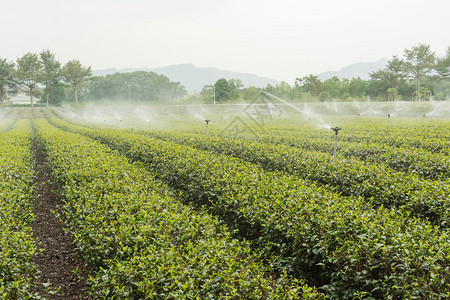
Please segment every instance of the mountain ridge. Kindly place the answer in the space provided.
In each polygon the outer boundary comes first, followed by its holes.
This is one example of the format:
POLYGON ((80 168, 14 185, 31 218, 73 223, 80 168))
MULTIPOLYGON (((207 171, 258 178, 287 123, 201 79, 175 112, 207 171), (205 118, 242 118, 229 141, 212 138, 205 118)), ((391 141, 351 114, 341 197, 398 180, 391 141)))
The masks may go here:
POLYGON ((165 67, 151 68, 129 68, 121 69, 111 68, 98 70, 94 70, 93 73, 96 76, 104 76, 118 72, 123 72, 121 73, 140 71, 153 72, 167 76, 172 81, 181 83, 186 89, 190 93, 200 92, 205 85, 213 85, 219 78, 232 79, 240 79, 245 87, 252 86, 263 88, 267 86, 267 84, 275 85, 280 83, 277 80, 248 73, 244 73, 208 67, 198 67, 193 64, 185 63, 187 64, 170 65, 165 67))
POLYGON ((389 60, 386 58, 382 58, 377 61, 373 62, 361 62, 352 64, 344 67, 337 71, 329 71, 321 73, 317 76, 322 80, 330 79, 335 76, 339 77, 341 79, 350 79, 358 77, 364 80, 370 79, 369 73, 385 68, 389 60))
MULTIPOLYGON (((213 85, 219 78, 232 79, 240 79, 245 87, 253 86, 263 88, 267 86, 267 84, 276 85, 281 82, 267 77, 264 77, 249 73, 244 73, 209 67, 198 67, 190 63, 186 63, 154 68, 127 68, 121 69, 111 68, 96 70, 92 71, 95 76, 105 76, 119 72, 123 73, 139 71, 153 72, 167 76, 171 81, 178 82, 185 87, 188 93, 192 94, 201 91, 205 85, 213 85)), ((349 65, 336 71, 330 71, 319 73, 318 76, 322 81, 336 76, 341 79, 347 78, 348 79, 359 77, 364 80, 370 79, 369 73, 385 67, 388 61, 387 57, 374 62, 361 62, 349 65)))

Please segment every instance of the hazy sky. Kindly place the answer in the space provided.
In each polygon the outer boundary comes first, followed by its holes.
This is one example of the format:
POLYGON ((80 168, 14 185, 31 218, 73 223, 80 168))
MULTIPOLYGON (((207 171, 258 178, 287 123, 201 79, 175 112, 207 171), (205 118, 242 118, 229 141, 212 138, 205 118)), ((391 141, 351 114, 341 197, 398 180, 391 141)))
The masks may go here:
POLYGON ((79 59, 83 65, 90 65, 93 69, 137 67, 153 68, 183 63, 192 63, 200 67, 213 67, 258 75, 291 82, 297 77, 338 69, 353 63, 375 61, 395 55, 402 56, 403 50, 421 43, 429 44, 438 55, 443 55, 450 44, 450 0, 372 0, 272 0, 117 0, 0 0, 0 57, 14 60, 27 52, 39 52, 44 49, 50 49, 63 64, 70 59, 79 59))

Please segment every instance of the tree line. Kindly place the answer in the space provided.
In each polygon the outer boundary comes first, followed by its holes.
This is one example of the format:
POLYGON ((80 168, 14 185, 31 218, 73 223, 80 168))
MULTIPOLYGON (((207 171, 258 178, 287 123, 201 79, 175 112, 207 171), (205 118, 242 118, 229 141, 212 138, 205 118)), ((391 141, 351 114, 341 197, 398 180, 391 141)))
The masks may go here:
POLYGON ((136 71, 129 73, 117 73, 101 77, 96 77, 88 83, 83 91, 83 97, 88 100, 95 101, 105 100, 127 102, 125 101, 142 102, 163 102, 175 98, 181 97, 187 94, 185 87, 178 82, 172 82, 164 75, 159 75, 153 72, 136 71))
POLYGON ((165 76, 150 72, 118 73, 106 76, 93 76, 90 66, 83 66, 79 60, 73 59, 63 65, 55 59, 55 54, 46 49, 38 53, 27 53, 17 58, 15 62, 0 58, 0 90, 2 106, 4 106, 8 95, 23 91, 29 94, 31 107, 33 107, 33 97, 45 99, 47 107, 51 104, 57 104, 62 101, 74 100, 77 107, 79 104, 79 100, 88 101, 108 100, 115 101, 161 101, 186 95, 186 89, 178 82, 172 82, 165 76))
POLYGON ((59 86, 63 82, 72 87, 75 95, 75 102, 78 107, 78 100, 77 96, 80 85, 91 78, 92 74, 90 67, 85 67, 76 59, 70 60, 64 65, 57 61, 54 54, 48 50, 44 50, 38 54, 29 52, 18 58, 15 62, 11 62, 6 59, 0 58, 0 89, 2 104, 4 107, 7 93, 8 92, 21 90, 29 93, 30 97, 30 102, 32 109, 34 104, 33 97, 37 90, 40 94, 44 93, 45 95, 47 106, 49 105, 49 100, 51 92, 59 86))
POLYGON ((263 90, 252 87, 244 89, 242 85, 236 84, 239 80, 233 79, 229 80, 219 79, 214 85, 203 87, 202 96, 210 99, 215 89, 215 100, 220 102, 242 98, 246 100, 255 100, 262 97, 261 90, 270 93, 287 100, 313 101, 348 100, 363 99, 367 98, 386 101, 399 100, 428 100, 433 98, 437 100, 447 100, 450 94, 450 47, 448 47, 445 56, 439 59, 429 45, 420 44, 409 49, 405 49, 402 58, 395 56, 388 62, 385 68, 370 73, 370 80, 364 80, 360 78, 342 79, 334 77, 322 81, 317 75, 312 74, 296 79, 293 86, 284 81, 274 86, 269 84, 263 90))
MULTIPOLYGON (((312 74, 296 79, 293 85, 283 82, 274 86, 269 84, 263 89, 252 87, 245 88, 240 79, 219 79, 212 85, 205 85, 199 97, 204 102, 215 101, 219 102, 232 101, 238 99, 253 101, 262 98, 262 91, 270 93, 287 100, 302 101, 358 100, 368 98, 378 100, 427 100, 432 99, 447 100, 450 93, 450 48, 449 46, 444 57, 437 57, 428 44, 420 44, 404 50, 402 59, 394 55, 385 68, 372 72, 368 81, 360 78, 342 79, 335 77, 324 80, 312 74)), ((27 53, 13 62, 0 58, 0 92, 3 107, 8 93, 20 90, 28 92, 33 107, 33 95, 46 100, 47 106, 62 101, 74 101, 77 107, 79 98, 83 101, 104 101, 162 102, 187 95, 185 88, 178 82, 172 82, 165 76, 150 72, 117 73, 105 76, 92 76, 91 66, 85 67, 76 59, 68 61, 64 66, 55 59, 55 55, 48 50, 37 53, 27 53)))

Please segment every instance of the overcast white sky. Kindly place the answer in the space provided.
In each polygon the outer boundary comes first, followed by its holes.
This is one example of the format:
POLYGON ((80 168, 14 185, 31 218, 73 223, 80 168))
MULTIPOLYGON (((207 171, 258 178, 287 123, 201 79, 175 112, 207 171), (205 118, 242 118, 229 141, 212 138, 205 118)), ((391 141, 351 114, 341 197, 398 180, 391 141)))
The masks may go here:
POLYGON ((63 64, 70 59, 79 59, 83 65, 90 65, 93 69, 139 67, 153 68, 183 63, 192 63, 200 67, 212 67, 254 74, 291 82, 297 77, 338 69, 353 63, 376 61, 384 57, 390 58, 394 55, 402 56, 403 50, 421 43, 429 44, 438 55, 443 55, 450 44, 450 0, 308 0, 220 0, 28 0, 0 0, 0 57, 14 60, 27 52, 39 52, 44 49, 50 49, 63 64))

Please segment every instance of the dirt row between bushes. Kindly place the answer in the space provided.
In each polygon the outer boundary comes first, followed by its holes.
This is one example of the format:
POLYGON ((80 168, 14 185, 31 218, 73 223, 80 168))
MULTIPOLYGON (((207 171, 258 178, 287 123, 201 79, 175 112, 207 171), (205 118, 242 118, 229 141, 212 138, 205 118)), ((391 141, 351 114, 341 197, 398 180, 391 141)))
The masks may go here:
POLYGON ((63 216, 62 210, 58 206, 62 204, 56 192, 57 186, 51 181, 51 177, 45 169, 45 160, 44 155, 40 149, 34 143, 33 148, 35 156, 36 184, 34 207, 34 212, 36 219, 32 225, 33 235, 39 248, 44 250, 35 256, 33 262, 37 267, 40 272, 37 292, 41 295, 49 299, 89 299, 85 296, 86 288, 86 267, 78 257, 72 237, 70 233, 64 231, 63 216))

